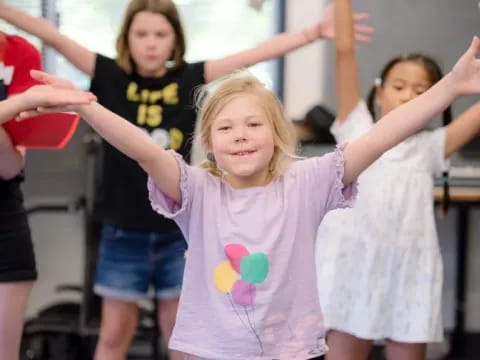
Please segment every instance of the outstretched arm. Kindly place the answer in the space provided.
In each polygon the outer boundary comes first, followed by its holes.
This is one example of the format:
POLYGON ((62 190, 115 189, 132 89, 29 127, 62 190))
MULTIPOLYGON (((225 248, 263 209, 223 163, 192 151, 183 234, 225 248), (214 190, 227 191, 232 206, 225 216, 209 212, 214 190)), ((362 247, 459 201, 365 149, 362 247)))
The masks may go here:
POLYGON ((474 138, 480 133, 480 102, 479 101, 456 118, 453 122, 446 126, 446 133, 445 156, 446 158, 450 156, 474 138))
POLYGON ((390 112, 379 121, 375 125, 370 131, 358 139, 348 144, 344 150, 345 166, 345 171, 343 180, 344 184, 350 184, 362 172, 385 152, 407 138, 425 127, 435 115, 441 112, 459 96, 463 95, 480 94, 480 61, 476 57, 480 49, 480 41, 476 36, 466 53, 458 61, 450 73, 421 95, 390 112))
MULTIPOLYGON (((11 97, 0 102, 0 124, 6 122, 18 115, 20 112, 35 109, 39 106, 60 106, 66 104, 87 104, 96 98, 91 94, 75 90, 54 89, 48 86, 41 85, 37 85, 22 93, 11 97)), ((0 125, 0 178, 7 180, 16 176, 24 166, 25 158, 25 150, 12 144, 11 140, 4 128, 0 125)))
POLYGON ((352 16, 352 11, 351 0, 335 0, 335 47, 336 51, 335 66, 337 109, 338 113, 337 118, 340 122, 344 121, 357 105, 361 98, 361 94, 359 81, 358 66, 356 56, 355 45, 354 22, 352 16))
MULTIPOLYGON (((258 63, 267 60, 282 56, 296 49, 306 45, 318 39, 331 39, 335 37, 335 31, 333 23, 334 11, 333 3, 324 12, 321 21, 314 25, 305 28, 300 31, 288 33, 287 32, 278 34, 255 47, 221 59, 215 60, 207 61, 205 65, 205 73, 206 81, 209 82, 229 73, 258 63)), ((357 40, 367 42, 370 40, 370 34, 374 31, 370 27, 356 23, 355 28, 357 40)), ((363 13, 353 15, 353 21, 360 22, 368 18, 368 14, 363 13)))
POLYGON ((95 64, 95 53, 59 32, 56 27, 43 18, 39 17, 35 17, 14 8, 3 3, 0 3, 0 18, 8 22, 22 30, 35 36, 67 58, 70 62, 80 70, 89 76, 93 76, 95 64))
MULTIPOLYGON (((30 111, 20 114, 20 118, 24 118, 41 113, 70 110, 77 112, 85 120, 109 143, 127 156, 136 161, 152 178, 159 189, 178 204, 182 202, 180 187, 180 168, 174 157, 153 141, 149 135, 124 119, 95 102, 87 105, 77 105, 66 107, 62 106, 59 108, 54 105, 41 106, 35 111, 30 111)), ((63 91, 67 89, 74 90, 74 86, 68 81, 59 77, 38 71, 31 71, 32 77, 43 83, 51 85, 54 89, 63 91)))

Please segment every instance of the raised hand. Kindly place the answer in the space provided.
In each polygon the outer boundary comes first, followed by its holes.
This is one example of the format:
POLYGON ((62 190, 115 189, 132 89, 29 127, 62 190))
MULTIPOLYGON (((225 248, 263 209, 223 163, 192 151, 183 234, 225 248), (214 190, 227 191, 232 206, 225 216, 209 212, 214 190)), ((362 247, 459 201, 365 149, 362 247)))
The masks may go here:
POLYGON ((36 70, 30 70, 30 74, 32 78, 42 83, 47 85, 51 85, 56 88, 67 89, 71 89, 78 90, 76 86, 68 80, 64 78, 44 72, 36 70))
POLYGON ((460 58, 454 66, 450 74, 449 75, 452 88, 457 96, 464 95, 480 95, 480 61, 477 57, 480 50, 480 39, 475 35, 469 48, 460 58))
MULTIPOLYGON (((330 3, 325 9, 320 22, 305 30, 305 34, 309 40, 313 40, 322 38, 327 39, 335 39, 334 16, 334 4, 330 3)), ((375 30, 371 27, 362 23, 370 18, 368 13, 355 13, 353 15, 355 35, 356 40, 360 42, 367 43, 371 42, 371 36, 375 30)))
POLYGON ((28 90, 18 96, 22 103, 25 110, 17 116, 18 121, 24 119, 43 113, 49 112, 72 111, 72 106, 79 105, 83 105, 88 104, 96 100, 96 96, 91 93, 82 91, 76 88, 72 83, 65 79, 39 71, 32 70, 30 76, 46 85, 37 85, 32 87, 28 90))

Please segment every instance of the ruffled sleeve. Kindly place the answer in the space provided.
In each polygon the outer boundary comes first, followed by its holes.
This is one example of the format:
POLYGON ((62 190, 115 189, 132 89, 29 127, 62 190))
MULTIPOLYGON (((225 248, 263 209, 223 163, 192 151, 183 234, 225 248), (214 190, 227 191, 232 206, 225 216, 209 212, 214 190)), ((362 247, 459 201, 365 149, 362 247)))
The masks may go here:
POLYGON ((333 153, 332 166, 334 167, 334 171, 332 171, 333 179, 333 183, 327 206, 326 205, 327 211, 339 208, 353 207, 358 191, 358 184, 357 180, 346 186, 343 183, 343 179, 345 167, 343 152, 345 145, 338 145, 333 153))
POLYGON ((334 151, 319 157, 314 157, 303 160, 297 161, 292 168, 299 186, 300 200, 305 211, 311 212, 317 216, 317 221, 320 221, 327 212, 334 209, 341 208, 352 207, 355 201, 357 193, 357 183, 356 181, 346 186, 343 183, 344 167, 343 146, 337 146, 334 151))
POLYGON ((152 208, 158 213, 168 218, 174 219, 177 222, 189 216, 194 189, 204 171, 202 169, 194 168, 186 164, 181 155, 172 150, 167 151, 176 159, 180 169, 180 187, 182 199, 182 203, 181 206, 174 201, 159 189, 151 177, 148 178, 148 184, 147 182, 149 198, 152 208))

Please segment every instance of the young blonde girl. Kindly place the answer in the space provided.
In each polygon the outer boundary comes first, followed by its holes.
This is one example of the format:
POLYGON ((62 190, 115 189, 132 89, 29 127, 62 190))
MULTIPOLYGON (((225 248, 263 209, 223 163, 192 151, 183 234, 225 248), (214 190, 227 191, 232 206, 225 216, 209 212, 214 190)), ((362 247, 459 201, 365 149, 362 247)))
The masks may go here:
MULTIPOLYGON (((184 59, 186 47, 184 34, 176 8, 172 0, 132 0, 128 5, 117 41, 117 55, 115 60, 95 53, 58 32, 56 28, 43 19, 29 16, 5 5, 0 5, 0 17, 39 38, 55 49, 79 69, 92 78, 91 89, 101 104, 145 131, 161 146, 178 151, 188 162, 191 152, 190 135, 194 133, 195 113, 192 98, 195 88, 234 70, 282 55, 317 40, 333 37, 333 8, 327 9, 320 21, 297 32, 279 34, 255 47, 224 58, 189 64, 184 59)), ((137 302, 146 296, 150 283, 153 283, 159 307, 159 323, 164 337, 168 339, 173 328, 183 274, 185 241, 180 231, 173 221, 157 216, 150 207, 145 186, 146 174, 129 159, 110 145, 104 144, 100 157, 103 161, 94 213, 95 219, 104 224, 94 292, 103 297, 101 329, 95 358, 124 359, 138 322, 137 302)), ((359 39, 368 40, 369 28, 359 26, 359 39)), ((362 20, 366 16, 360 13, 355 19, 362 20)), ((172 360, 178 359, 180 355, 171 353, 172 360)))
MULTIPOLYGON (((386 153, 359 177, 359 196, 355 208, 344 212, 333 212, 326 217, 319 229, 317 248, 318 289, 325 317, 325 325, 329 330, 328 343, 331 349, 326 359, 357 360, 367 359, 373 340, 387 339, 387 359, 425 359, 425 343, 442 341, 443 331, 441 317, 442 265, 435 225, 433 203, 434 175, 442 175, 446 168, 445 160, 480 132, 480 103, 447 125, 433 131, 420 131, 386 153)), ((354 141, 375 127, 375 115, 387 117, 403 104, 414 101, 441 79, 440 68, 433 60, 423 55, 415 54, 396 58, 389 62, 379 76, 379 80, 367 104, 361 100, 352 24, 349 19, 351 12, 350 0, 336 0, 336 76, 338 116, 331 130, 339 143, 354 141)), ((449 123, 450 109, 442 107, 445 123, 449 123)))
MULTIPOLYGON (((325 335, 316 286, 314 246, 317 228, 325 214, 330 210, 351 205, 355 197, 355 179, 382 154, 428 124, 431 118, 440 112, 461 95, 480 94, 480 61, 475 58, 480 48, 480 40, 475 37, 469 49, 459 60, 451 72, 422 95, 390 112, 360 137, 324 156, 293 162, 293 136, 277 99, 251 76, 231 76, 221 80, 205 98, 200 110, 201 136, 208 153, 207 169, 189 166, 176 152, 164 150, 142 131, 98 104, 72 107, 107 141, 139 164, 149 175, 148 187, 151 204, 156 211, 175 220, 185 236, 189 246, 184 281, 177 320, 169 347, 186 354, 207 359, 310 359, 326 353, 325 335)), ((70 86, 65 81, 37 71, 34 78, 56 86, 70 86)), ((38 112, 29 112, 19 117, 27 117, 38 112)))

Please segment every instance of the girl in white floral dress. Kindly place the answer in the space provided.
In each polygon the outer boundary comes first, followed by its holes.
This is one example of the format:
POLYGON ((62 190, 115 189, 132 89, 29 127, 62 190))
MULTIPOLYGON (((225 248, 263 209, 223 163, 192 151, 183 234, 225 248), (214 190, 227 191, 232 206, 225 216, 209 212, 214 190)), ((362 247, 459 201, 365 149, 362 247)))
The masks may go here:
MULTIPOLYGON (((480 130, 480 104, 476 104, 449 124, 450 108, 444 111, 444 126, 433 131, 421 131, 387 152, 359 177, 359 195, 354 209, 333 211, 326 216, 319 229, 317 247, 317 265, 319 292, 326 328, 330 329, 328 343, 330 350, 326 359, 362 360, 367 358, 373 340, 387 339, 387 359, 425 359, 426 343, 441 341, 443 336, 441 312, 441 298, 443 271, 435 224, 433 202, 434 176, 443 174, 446 168, 445 159, 473 138, 480 130)), ((378 118, 427 90, 442 77, 439 66, 431 59, 418 53, 393 59, 384 68, 367 102, 361 101, 354 39, 350 0, 336 0, 336 84, 338 107, 338 116, 331 129, 338 143, 350 142, 370 130, 378 118)))

